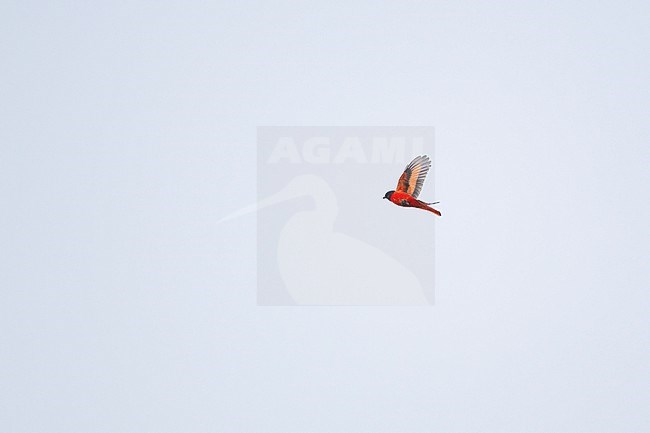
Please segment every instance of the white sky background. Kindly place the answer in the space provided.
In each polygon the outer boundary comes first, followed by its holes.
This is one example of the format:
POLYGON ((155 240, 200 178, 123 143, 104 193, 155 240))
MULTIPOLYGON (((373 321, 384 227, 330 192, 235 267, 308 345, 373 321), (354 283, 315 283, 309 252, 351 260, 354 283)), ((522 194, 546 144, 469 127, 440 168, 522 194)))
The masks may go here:
POLYGON ((649 220, 650 59, 647 2, 323 2, 319 5, 293 2, 139 2, 102 3, 4 2, 0 6, 0 45, 4 66, 0 71, 0 271, 0 430, 10 432, 432 432, 637 432, 649 430, 649 220), (261 308, 255 306, 255 219, 251 216, 222 229, 215 220, 255 200, 255 134, 257 125, 433 125, 436 129, 436 196, 443 214, 436 227, 436 305, 432 308, 261 308))

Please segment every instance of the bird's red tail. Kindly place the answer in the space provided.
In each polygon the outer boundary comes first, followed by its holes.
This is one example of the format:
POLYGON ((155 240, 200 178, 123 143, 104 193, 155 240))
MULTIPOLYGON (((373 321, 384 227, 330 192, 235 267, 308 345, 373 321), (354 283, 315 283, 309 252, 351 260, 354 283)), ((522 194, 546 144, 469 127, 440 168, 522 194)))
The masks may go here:
POLYGON ((431 207, 426 203, 418 200, 419 208, 429 211, 437 215, 437 216, 441 216, 441 212, 431 207))

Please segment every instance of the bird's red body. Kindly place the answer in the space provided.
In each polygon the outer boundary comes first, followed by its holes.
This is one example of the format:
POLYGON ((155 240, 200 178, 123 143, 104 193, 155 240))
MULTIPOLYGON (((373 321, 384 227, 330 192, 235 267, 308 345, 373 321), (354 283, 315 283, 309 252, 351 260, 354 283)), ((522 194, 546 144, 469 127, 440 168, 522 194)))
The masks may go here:
POLYGON ((388 199, 396 205, 404 207, 412 207, 425 210, 441 216, 439 211, 428 205, 436 203, 428 203, 418 200, 418 197, 423 185, 427 174, 431 166, 431 160, 426 156, 418 156, 407 165, 398 182, 396 190, 389 191, 385 194, 384 199, 388 199))
POLYGON ((390 196, 390 201, 399 206, 406 207, 414 207, 420 209, 426 210, 435 214, 441 217, 441 213, 437 210, 431 207, 426 203, 419 200, 404 192, 396 191, 390 196))

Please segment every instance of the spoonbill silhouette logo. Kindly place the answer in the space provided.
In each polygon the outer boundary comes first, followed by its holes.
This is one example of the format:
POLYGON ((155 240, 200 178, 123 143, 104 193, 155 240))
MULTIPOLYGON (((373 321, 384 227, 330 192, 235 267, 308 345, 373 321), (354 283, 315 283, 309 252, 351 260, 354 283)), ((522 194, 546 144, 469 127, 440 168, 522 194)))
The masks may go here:
MULTIPOLYGON (((247 215, 255 215, 257 234, 256 266, 257 284, 257 304, 269 306, 308 305, 432 305, 434 301, 435 271, 435 219, 413 212, 402 212, 400 208, 387 208, 380 198, 378 187, 388 181, 418 155, 434 155, 434 129, 429 126, 263 126, 257 128, 257 199, 255 203, 234 211, 220 220, 219 229, 228 229, 236 224, 232 219, 247 215)), ((411 166, 398 188, 415 200, 422 186, 420 178, 428 172, 427 194, 433 194, 433 158, 421 157, 411 166)))
POLYGON ((253 205, 245 207, 221 219, 220 223, 301 197, 310 197, 313 201, 313 208, 294 213, 281 229, 277 247, 277 262, 282 280, 289 295, 298 305, 424 305, 429 304, 419 280, 413 272, 386 252, 361 240, 343 233, 335 231, 334 227, 339 210, 337 198, 333 190, 323 178, 315 175, 301 175, 294 178, 279 191, 253 205))

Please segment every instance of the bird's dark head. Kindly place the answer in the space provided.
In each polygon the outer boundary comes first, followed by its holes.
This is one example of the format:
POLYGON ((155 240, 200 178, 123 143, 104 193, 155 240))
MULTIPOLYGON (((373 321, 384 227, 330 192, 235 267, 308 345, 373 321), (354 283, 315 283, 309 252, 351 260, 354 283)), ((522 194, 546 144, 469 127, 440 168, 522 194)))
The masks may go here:
POLYGON ((394 191, 390 191, 386 192, 385 197, 384 195, 383 199, 388 199, 390 200, 392 196, 395 191, 393 190, 394 191))

